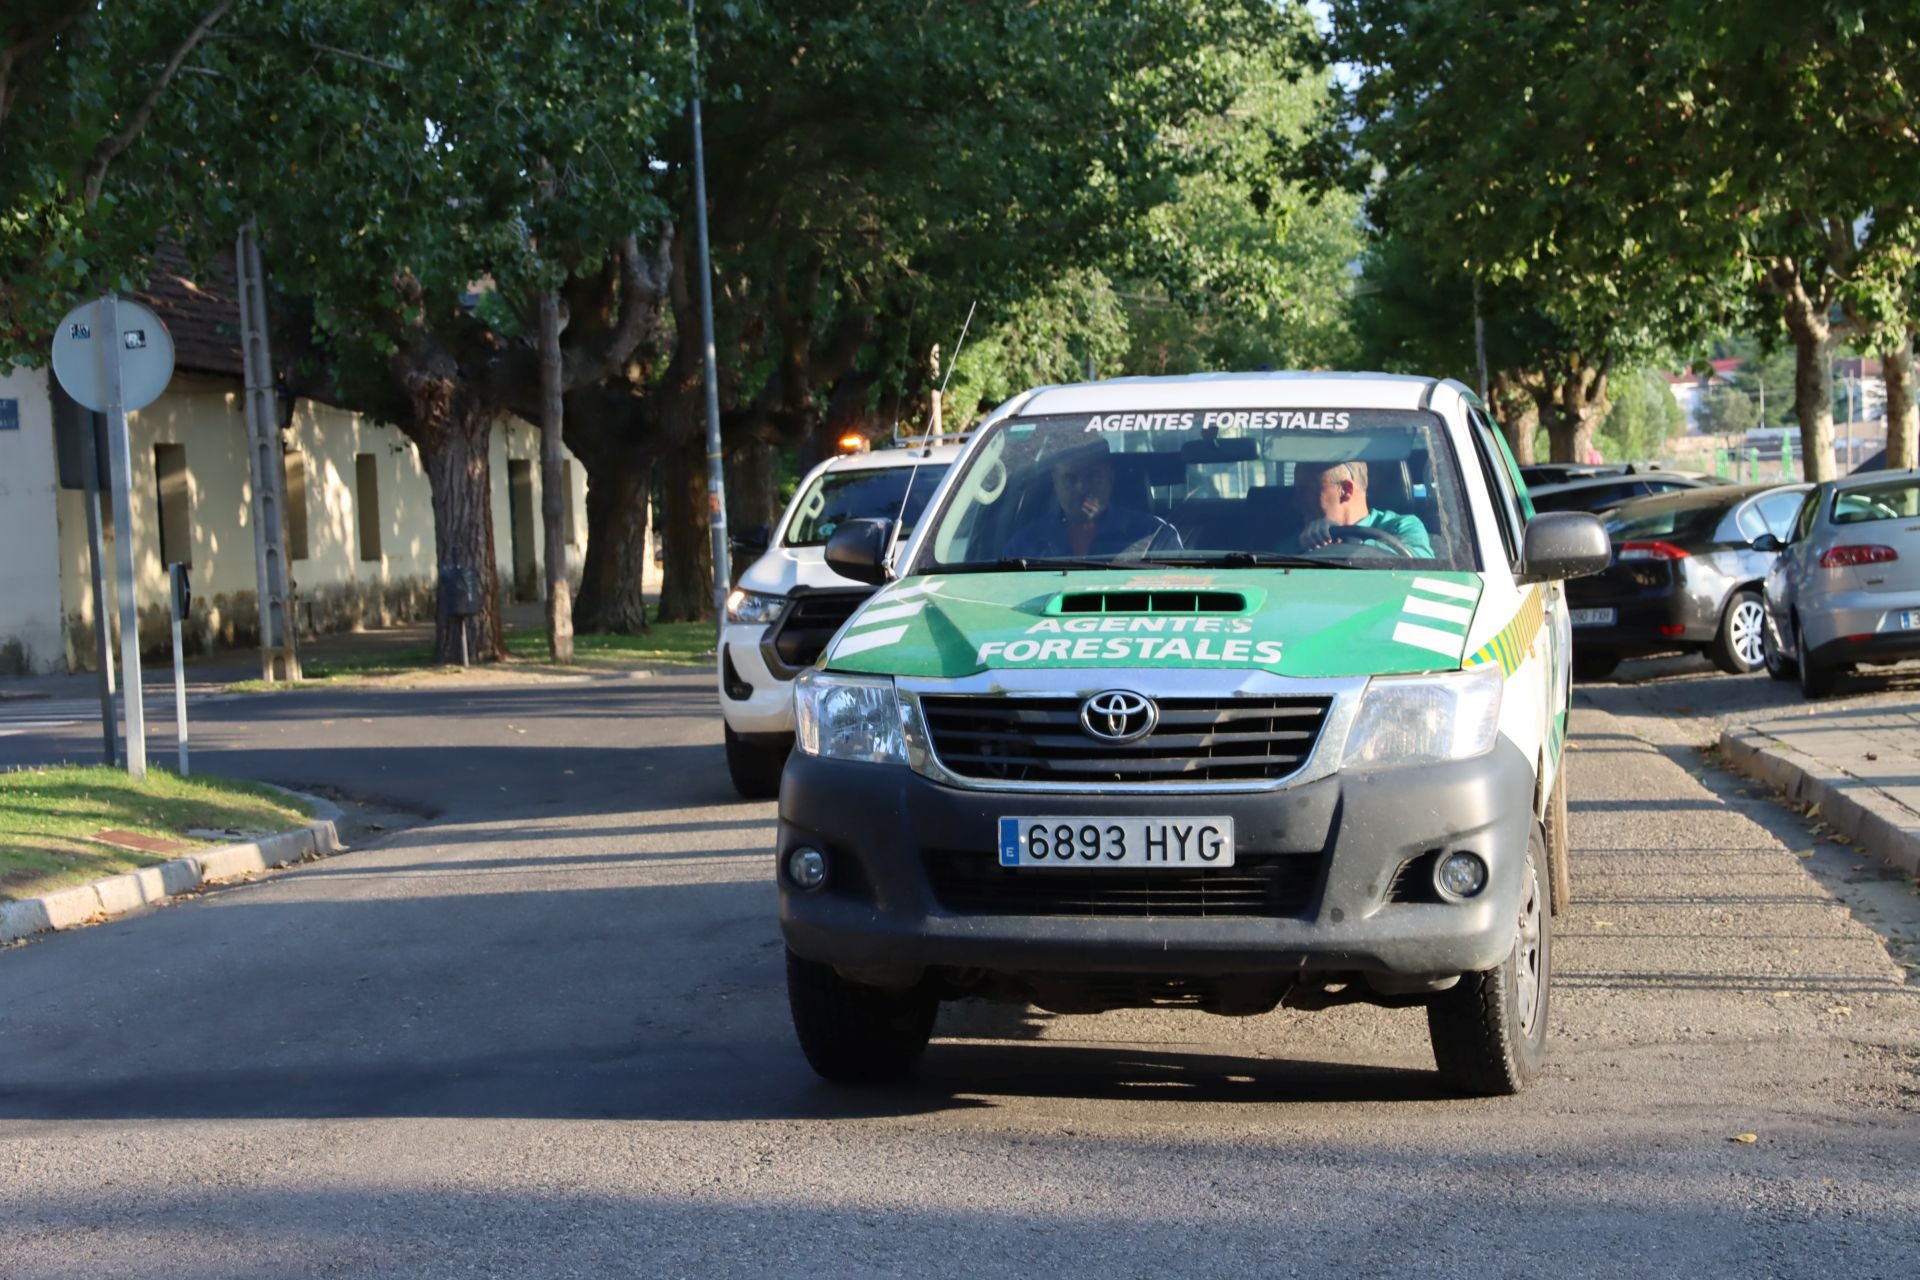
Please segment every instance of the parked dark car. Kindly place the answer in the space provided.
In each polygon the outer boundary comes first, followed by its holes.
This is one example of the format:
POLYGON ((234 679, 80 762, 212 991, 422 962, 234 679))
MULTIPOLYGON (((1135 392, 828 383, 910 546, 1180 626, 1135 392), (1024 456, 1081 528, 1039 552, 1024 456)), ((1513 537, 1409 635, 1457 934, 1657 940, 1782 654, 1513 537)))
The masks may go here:
POLYGON ((1588 464, 1560 463, 1537 463, 1520 466, 1520 472, 1523 480, 1529 488, 1566 483, 1573 480, 1626 474, 1629 468, 1627 463, 1588 464))
POLYGON ((1723 671, 1743 675, 1764 665, 1762 584, 1778 552, 1753 545, 1768 534, 1777 539, 1791 531, 1808 484, 1705 487, 1627 501, 1604 519, 1614 550, 1614 562, 1604 573, 1568 582, 1566 588, 1574 639, 1573 668, 1583 679, 1605 677, 1625 657, 1672 650, 1704 651, 1723 671))
POLYGON ((1536 511, 1606 511, 1634 498, 1707 486, 1705 481, 1677 473, 1647 472, 1643 473, 1583 478, 1552 485, 1529 486, 1529 496, 1536 511))

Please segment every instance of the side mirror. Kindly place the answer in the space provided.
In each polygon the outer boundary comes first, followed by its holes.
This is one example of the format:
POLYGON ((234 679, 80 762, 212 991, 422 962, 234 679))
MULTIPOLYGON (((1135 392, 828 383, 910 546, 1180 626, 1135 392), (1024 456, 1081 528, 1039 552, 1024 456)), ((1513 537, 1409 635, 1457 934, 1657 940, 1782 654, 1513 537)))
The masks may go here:
POLYGON ((829 537, 824 550, 825 562, 835 573, 858 582, 877 586, 885 583, 891 576, 888 561, 895 522, 889 519, 861 518, 846 521, 829 537))
POLYGON ((1525 526, 1518 580, 1524 584, 1585 576, 1605 570, 1612 561, 1612 549, 1603 525, 1595 515, 1583 512, 1547 512, 1536 516, 1525 526))
POLYGON ((1767 532, 1760 535, 1752 541, 1751 545, 1754 550, 1765 553, 1776 553, 1784 549, 1785 545, 1778 537, 1771 532, 1767 532))

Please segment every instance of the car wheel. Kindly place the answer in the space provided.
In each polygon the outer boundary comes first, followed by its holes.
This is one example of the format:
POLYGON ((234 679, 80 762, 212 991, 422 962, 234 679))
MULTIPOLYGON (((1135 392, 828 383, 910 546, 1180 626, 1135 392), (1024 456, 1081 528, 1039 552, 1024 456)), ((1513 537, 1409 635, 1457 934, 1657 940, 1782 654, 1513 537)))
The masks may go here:
POLYGON ((1435 996, 1427 1005, 1430 1037, 1441 1080, 1452 1089, 1480 1096, 1517 1095, 1537 1074, 1544 1060, 1551 973, 1551 914, 1548 908, 1548 887, 1543 867, 1546 851, 1537 825, 1529 844, 1516 939, 1511 953, 1494 969, 1463 975, 1454 987, 1435 996))
POLYGON ((1782 651, 1776 635, 1776 627, 1769 622, 1763 629, 1763 646, 1765 670, 1774 681, 1786 682, 1795 680, 1798 674, 1797 663, 1782 651))
POLYGON ((1572 668, 1575 676, 1582 680, 1595 680, 1605 678, 1616 670, 1622 659, 1620 653, 1602 649, 1591 649, 1583 650, 1576 647, 1572 657, 1572 668))
POLYGON ((817 1075, 840 1084, 880 1084, 899 1080, 908 1075, 928 1044, 938 1007, 938 998, 923 986, 897 992, 845 980, 831 967, 802 959, 787 952, 787 986, 792 1019, 804 1056, 817 1075))
POLYGON ((744 799, 757 800, 773 798, 778 795, 782 772, 790 747, 786 745, 763 745, 738 736, 729 725, 725 730, 725 751, 730 778, 735 789, 744 799))
POLYGON ((1827 697, 1833 693, 1837 684, 1838 672, 1835 668, 1823 666, 1816 663, 1808 652, 1803 632, 1796 620, 1795 627, 1795 646, 1798 653, 1798 671, 1800 687, 1804 697, 1811 700, 1827 697))
POLYGON ((1563 913, 1571 901, 1570 882, 1570 839, 1566 776, 1567 759, 1564 752, 1546 805, 1543 825, 1548 860, 1551 914, 1557 916, 1563 913))
POLYGON ((1753 590, 1744 589, 1734 593, 1724 609, 1720 625, 1707 654, 1721 670, 1731 674, 1747 674, 1760 669, 1765 663, 1764 643, 1765 611, 1760 595, 1753 590))

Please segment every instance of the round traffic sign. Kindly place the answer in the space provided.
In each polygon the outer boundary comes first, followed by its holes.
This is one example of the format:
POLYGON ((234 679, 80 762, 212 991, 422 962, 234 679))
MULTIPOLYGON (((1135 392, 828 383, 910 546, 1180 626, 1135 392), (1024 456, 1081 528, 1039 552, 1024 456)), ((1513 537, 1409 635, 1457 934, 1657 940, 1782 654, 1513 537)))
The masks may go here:
POLYGON ((106 409, 106 371, 103 356, 115 354, 119 357, 122 408, 130 413, 155 401, 170 381, 174 365, 173 339, 157 315, 143 304, 124 298, 114 300, 118 334, 106 341, 102 319, 102 300, 97 299, 74 308, 61 322, 52 342, 52 370, 67 393, 86 408, 98 412, 106 409))

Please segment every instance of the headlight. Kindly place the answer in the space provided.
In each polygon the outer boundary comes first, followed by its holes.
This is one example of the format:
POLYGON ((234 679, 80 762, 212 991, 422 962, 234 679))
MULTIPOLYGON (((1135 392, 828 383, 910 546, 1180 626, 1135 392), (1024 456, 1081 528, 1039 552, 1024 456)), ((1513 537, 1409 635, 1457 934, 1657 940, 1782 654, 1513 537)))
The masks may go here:
POLYGON ((1438 676, 1375 678, 1370 682, 1351 729, 1344 754, 1344 766, 1386 766, 1459 760, 1479 755, 1490 749, 1496 736, 1505 677, 1498 664, 1490 663, 1438 676))
POLYGON ((772 623, 780 616, 787 602, 784 596, 762 594, 737 588, 727 596, 726 615, 728 623, 754 624, 759 623, 772 623))
POLYGON ((843 676, 808 670, 798 676, 795 687, 796 743, 803 752, 825 758, 886 763, 907 763, 900 704, 891 678, 843 676))

